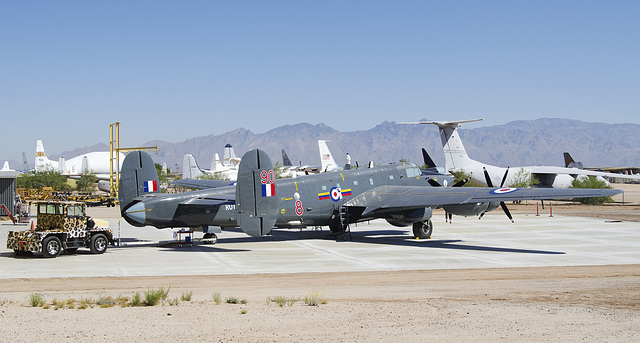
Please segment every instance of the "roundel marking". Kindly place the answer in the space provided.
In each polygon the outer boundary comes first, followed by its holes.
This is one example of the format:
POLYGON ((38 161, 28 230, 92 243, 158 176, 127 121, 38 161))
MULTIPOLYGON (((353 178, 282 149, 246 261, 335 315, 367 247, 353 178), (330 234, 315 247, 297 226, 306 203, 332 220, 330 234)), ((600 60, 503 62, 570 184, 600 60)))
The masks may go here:
POLYGON ((494 189, 489 192, 492 194, 505 194, 513 192, 517 190, 517 188, 497 188, 499 189, 494 189))
POLYGON ((340 200, 342 197, 341 189, 336 187, 333 187, 330 192, 330 196, 332 200, 336 202, 340 200))

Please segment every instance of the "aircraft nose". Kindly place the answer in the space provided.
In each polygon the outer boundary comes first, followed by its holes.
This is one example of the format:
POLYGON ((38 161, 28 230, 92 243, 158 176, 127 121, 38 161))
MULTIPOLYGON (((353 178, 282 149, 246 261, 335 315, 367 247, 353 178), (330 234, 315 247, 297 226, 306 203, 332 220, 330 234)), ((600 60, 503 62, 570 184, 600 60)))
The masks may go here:
POLYGON ((124 216, 125 216, 130 220, 137 223, 141 224, 145 224, 146 218, 146 210, 145 206, 143 202, 138 202, 130 207, 124 212, 124 216))

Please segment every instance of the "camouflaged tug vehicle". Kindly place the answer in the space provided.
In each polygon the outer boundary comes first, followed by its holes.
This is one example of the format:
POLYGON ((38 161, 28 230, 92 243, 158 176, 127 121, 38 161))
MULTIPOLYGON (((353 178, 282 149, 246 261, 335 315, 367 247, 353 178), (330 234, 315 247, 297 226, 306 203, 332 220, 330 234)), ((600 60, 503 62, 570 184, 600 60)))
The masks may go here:
POLYGON ((7 248, 12 249, 18 254, 25 252, 40 252, 47 258, 57 257, 63 250, 69 253, 74 253, 79 247, 86 247, 96 254, 102 254, 107 250, 107 246, 113 243, 112 233, 108 226, 108 222, 100 220, 94 220, 85 215, 85 204, 80 202, 69 202, 47 201, 36 203, 37 209, 37 224, 34 230, 18 231, 10 231, 7 240, 7 248))

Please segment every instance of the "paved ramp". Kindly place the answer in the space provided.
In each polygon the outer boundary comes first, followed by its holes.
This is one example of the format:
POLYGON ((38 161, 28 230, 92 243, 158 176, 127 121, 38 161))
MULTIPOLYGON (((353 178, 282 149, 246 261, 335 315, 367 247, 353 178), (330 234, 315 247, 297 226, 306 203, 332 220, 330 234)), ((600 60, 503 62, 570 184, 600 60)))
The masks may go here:
MULTIPOLYGON (((552 217, 521 215, 515 216, 516 224, 511 224, 501 213, 486 215, 482 220, 472 217, 455 217, 452 225, 439 218, 434 218, 434 234, 431 240, 414 240, 407 229, 393 227, 384 221, 377 221, 352 227, 353 241, 324 239, 330 231, 296 230, 276 230, 271 238, 252 238, 237 230, 222 232, 216 245, 195 245, 191 247, 159 247, 156 242, 173 239, 173 229, 158 230, 150 227, 135 228, 120 220, 120 232, 126 246, 112 247, 103 255, 93 255, 86 248, 73 255, 62 255, 55 259, 46 259, 37 254, 32 257, 16 257, 6 247, 7 231, 15 229, 10 225, 0 225, 0 278, 18 278, 197 275, 361 271, 560 266, 623 264, 640 264, 640 222, 614 222, 598 219, 558 216, 552 217)), ((118 224, 116 219, 109 219, 116 235, 118 224)), ((196 232, 196 238, 203 234, 196 232)))

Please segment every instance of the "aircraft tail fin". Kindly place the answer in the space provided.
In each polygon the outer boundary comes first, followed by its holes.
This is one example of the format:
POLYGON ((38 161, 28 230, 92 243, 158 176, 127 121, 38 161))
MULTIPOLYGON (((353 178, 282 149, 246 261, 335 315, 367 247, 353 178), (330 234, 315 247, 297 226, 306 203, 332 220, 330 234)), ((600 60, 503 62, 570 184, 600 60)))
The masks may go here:
POLYGON ((57 169, 59 173, 64 175, 67 174, 66 161, 67 160, 63 157, 60 157, 58 160, 58 167, 57 169))
POLYGON ((327 145, 326 140, 318 140, 318 144, 321 158, 321 172, 332 171, 338 169, 338 166, 329 149, 327 145))
POLYGON ((569 152, 565 152, 563 153, 565 164, 565 168, 571 168, 584 169, 583 164, 580 162, 575 162, 575 161, 572 157, 569 152))
POLYGON ((401 124, 430 124, 438 126, 443 147, 443 152, 445 156, 445 167, 447 171, 465 169, 471 169, 471 167, 480 164, 480 162, 473 160, 469 157, 457 131, 458 127, 465 123, 480 121, 484 119, 472 119, 470 120, 446 121, 433 121, 404 123, 398 123, 401 124))
POLYGON ((284 149, 281 150, 282 153, 283 167, 292 167, 293 165, 289 158, 284 149))
POLYGON ((254 237, 259 237, 269 233, 275 225, 278 213, 278 199, 276 189, 275 174, 272 163, 266 152, 258 149, 254 149, 247 152, 242 158, 238 170, 238 176, 236 186, 236 208, 238 211, 238 223, 241 229, 247 234, 254 237))
POLYGON ((214 153, 214 158, 213 156, 212 164, 210 169, 212 172, 221 171, 224 169, 225 169, 220 158, 218 153, 214 153))
POLYGON ((424 148, 422 148, 422 151, 424 163, 427 169, 429 168, 433 168, 437 167, 435 163, 433 161, 430 156, 424 148))
POLYGON ((237 164, 238 159, 233 148, 230 144, 226 144, 225 146, 223 158, 223 162, 222 164, 226 166, 232 166, 236 164, 237 164))
POLYGON ((120 174, 119 193, 119 198, 121 213, 124 213, 124 211, 136 202, 135 198, 147 194, 154 194, 160 192, 157 171, 154 163, 150 155, 143 151, 138 150, 128 154, 124 160, 120 174))
POLYGON ((203 174, 202 170, 198 166, 195 157, 191 154, 186 154, 183 158, 182 179, 195 179, 199 178, 203 174))
POLYGON ((58 163, 54 161, 49 160, 46 155, 42 140, 37 140, 36 149, 35 162, 34 169, 39 170, 45 170, 49 169, 58 170, 58 163))

